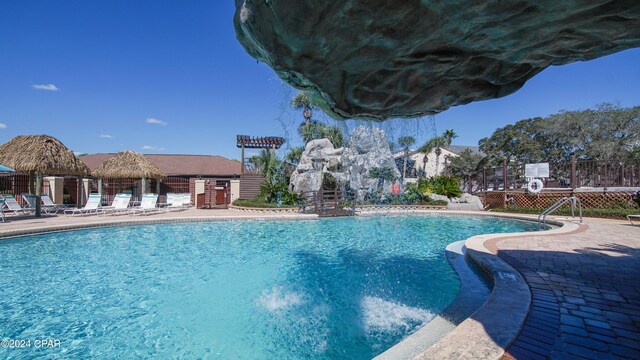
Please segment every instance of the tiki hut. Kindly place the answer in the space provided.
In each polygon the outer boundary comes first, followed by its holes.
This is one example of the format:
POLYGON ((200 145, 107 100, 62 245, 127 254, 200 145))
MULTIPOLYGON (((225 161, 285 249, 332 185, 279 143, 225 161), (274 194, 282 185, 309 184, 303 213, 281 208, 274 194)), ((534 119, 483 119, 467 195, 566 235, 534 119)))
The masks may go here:
POLYGON ((143 155, 136 152, 127 150, 117 154, 93 170, 92 175, 99 179, 99 188, 101 193, 102 185, 102 178, 116 178, 120 179, 129 178, 141 178, 143 193, 146 186, 146 179, 162 179, 166 177, 164 173, 160 170, 143 155))
POLYGON ((35 175, 35 194, 37 198, 36 203, 36 216, 41 216, 40 199, 42 188, 42 175, 74 175, 81 176, 88 175, 89 171, 85 164, 76 157, 75 154, 56 138, 46 135, 28 135, 26 136, 17 136, 4 144, 0 145, 0 163, 22 173, 28 173, 30 177, 30 185, 35 175))

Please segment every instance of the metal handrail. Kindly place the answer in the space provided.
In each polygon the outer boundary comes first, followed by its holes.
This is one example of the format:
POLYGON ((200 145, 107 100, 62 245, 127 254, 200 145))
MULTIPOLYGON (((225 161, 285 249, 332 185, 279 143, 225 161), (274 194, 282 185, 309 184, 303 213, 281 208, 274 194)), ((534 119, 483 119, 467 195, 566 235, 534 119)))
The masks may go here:
POLYGON ((579 211, 580 223, 583 223, 582 212, 581 200, 576 197, 564 197, 557 201, 549 207, 542 212, 538 217, 539 228, 542 228, 542 225, 546 225, 546 216, 552 213, 561 207, 565 204, 569 202, 571 203, 571 212, 572 218, 575 218, 575 205, 577 202, 579 211))

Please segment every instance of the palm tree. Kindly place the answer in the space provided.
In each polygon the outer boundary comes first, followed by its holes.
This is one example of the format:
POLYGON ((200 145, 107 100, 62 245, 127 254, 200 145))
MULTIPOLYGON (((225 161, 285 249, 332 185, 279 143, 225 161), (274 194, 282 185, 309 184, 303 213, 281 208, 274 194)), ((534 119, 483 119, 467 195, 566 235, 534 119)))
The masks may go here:
POLYGON ((308 123, 302 121, 298 127, 298 132, 305 144, 312 140, 322 138, 322 128, 324 125, 315 120, 313 120, 308 123))
POLYGON ((289 150, 285 156, 286 161, 290 163, 291 165, 296 166, 298 165, 301 159, 302 153, 304 152, 305 148, 301 146, 299 147, 294 147, 289 150))
POLYGON ((334 146, 336 148, 342 147, 344 143, 344 137, 342 132, 340 128, 336 125, 330 126, 325 125, 321 127, 320 131, 322 138, 327 138, 334 146))
POLYGON ((271 149, 263 149, 255 159, 256 165, 260 174, 266 178, 268 183, 272 183, 274 179, 277 172, 280 161, 277 156, 275 151, 271 149))
POLYGON ((445 138, 446 141, 446 145, 448 148, 451 144, 453 139, 458 137, 458 136, 453 129, 449 129, 445 130, 442 136, 445 138))
MULTIPOLYGON (((438 175, 439 156, 441 155, 441 148, 446 146, 446 139, 442 136, 435 136, 427 141, 418 151, 423 152, 425 157, 431 152, 435 150, 436 162, 435 175, 438 175)), ((426 166, 425 168, 425 177, 426 175, 426 166)))
POLYGON ((300 91, 295 95, 291 101, 291 107, 296 110, 303 110, 303 115, 305 119, 305 124, 308 128, 312 119, 313 111, 316 107, 312 103, 310 97, 304 91, 300 91))
MULTIPOLYGON (((442 135, 433 137, 426 142, 419 150, 425 154, 425 157, 430 152, 435 150, 436 159, 435 170, 435 175, 438 175, 439 167, 439 157, 441 154, 441 150, 443 147, 447 147, 451 145, 453 138, 459 137, 458 136, 453 129, 447 129, 442 135)), ((425 169, 425 177, 426 175, 426 167, 425 169)))
POLYGON ((402 180, 404 180, 406 173, 407 162, 409 151, 410 146, 412 146, 415 142, 415 138, 414 138, 410 136, 403 136, 398 139, 398 145, 404 149, 404 159, 402 176, 402 180))

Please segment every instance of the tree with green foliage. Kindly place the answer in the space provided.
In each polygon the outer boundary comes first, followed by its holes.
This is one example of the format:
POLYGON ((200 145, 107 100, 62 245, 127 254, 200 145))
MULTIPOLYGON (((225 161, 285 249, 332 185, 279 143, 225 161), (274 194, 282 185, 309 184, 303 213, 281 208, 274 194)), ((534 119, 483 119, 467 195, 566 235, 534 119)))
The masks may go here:
POLYGON ((311 121, 309 124, 301 123, 298 128, 298 132, 305 143, 317 139, 327 138, 336 148, 344 146, 344 135, 338 126, 324 124, 317 121, 311 121))
POLYGON ((481 155, 473 153, 470 149, 466 149, 457 156, 449 156, 450 161, 448 170, 451 175, 456 176, 462 179, 465 185, 468 182, 472 175, 479 171, 480 164, 483 159, 481 155))
POLYGON ((397 147, 398 146, 397 143, 396 143, 392 141, 388 141, 388 145, 391 152, 393 153, 397 147))
POLYGON ((545 151, 555 146, 548 143, 547 137, 544 133, 542 119, 536 118, 519 121, 512 125, 508 125, 495 131, 490 138, 484 138, 479 141, 480 150, 486 154, 488 164, 497 165, 504 160, 508 162, 515 161, 533 163, 542 161, 545 156, 545 151), (545 149, 545 145, 550 147, 545 149))
POLYGON ((625 108, 607 103, 597 105, 595 109, 572 111, 565 111, 543 118, 525 119, 498 129, 491 136, 480 140, 480 150, 486 154, 486 163, 495 165, 504 160, 508 162, 525 163, 548 162, 553 164, 566 161, 572 156, 582 159, 600 160, 609 159, 628 159, 640 155, 640 107, 625 108))
POLYGON ((407 160, 409 156, 409 149, 415 142, 416 141, 414 137, 410 136, 403 136, 398 139, 398 144, 404 151, 403 168, 402 175, 401 177, 403 181, 406 176, 407 164, 407 160))
POLYGON ((453 139, 459 136, 451 129, 447 129, 442 135, 436 136, 428 140, 418 151, 425 153, 425 158, 431 151, 435 151, 436 159, 435 170, 436 176, 439 172, 439 158, 441 154, 441 150, 443 147, 447 147, 451 145, 453 139))
POLYGON ((294 167, 298 165, 300 161, 302 154, 304 151, 304 147, 301 146, 297 147, 291 147, 285 156, 285 160, 294 167))
POLYGON ((342 132, 338 126, 334 125, 328 126, 330 125, 326 125, 321 128, 321 137, 329 139, 336 149, 344 145, 344 137, 342 132))
POLYGON ((448 129, 443 132, 442 137, 444 137, 446 144, 447 147, 451 146, 453 139, 458 137, 458 134, 452 129, 448 129))
POLYGON ((382 191, 382 187, 385 181, 394 182, 396 178, 394 171, 391 167, 373 167, 369 169, 368 177, 373 179, 377 179, 377 191, 380 192, 382 191))
POLYGON ((313 110, 318 108, 313 104, 309 95, 305 91, 300 91, 295 95, 291 101, 291 107, 296 110, 303 110, 303 116, 305 119, 305 125, 309 126, 311 122, 313 114, 313 110))
POLYGON ((463 192, 460 188, 460 178, 453 176, 436 176, 426 179, 418 179, 418 187, 421 192, 428 195, 432 194, 436 194, 446 196, 450 198, 456 197, 460 197, 463 192))
POLYGON ((274 178, 282 161, 279 160, 275 151, 270 149, 263 149, 254 159, 258 172, 259 170, 260 175, 264 176, 267 182, 273 182, 274 178))

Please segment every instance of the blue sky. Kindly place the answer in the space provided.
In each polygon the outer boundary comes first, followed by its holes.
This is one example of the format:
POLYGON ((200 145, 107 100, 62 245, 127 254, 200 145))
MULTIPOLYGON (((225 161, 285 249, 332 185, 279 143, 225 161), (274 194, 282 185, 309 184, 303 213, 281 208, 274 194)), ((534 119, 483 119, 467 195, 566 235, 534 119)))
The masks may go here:
MULTIPOLYGON (((282 83, 272 70, 247 55, 236 39, 233 24, 234 0, 152 1, 23 1, 3 1, 0 5, 0 143, 18 135, 47 133, 58 138, 75 151, 88 153, 120 151, 126 149, 147 153, 176 153, 215 154, 238 159, 240 155, 235 145, 235 135, 286 135, 294 146, 300 141, 293 135, 301 115, 288 108, 288 102, 296 91, 282 83)), ((591 61, 549 68, 530 81, 518 92, 504 98, 455 107, 435 117, 436 132, 452 127, 460 136, 454 144, 473 145, 497 128, 524 118, 547 115, 563 110, 584 109, 605 101, 627 106, 640 106, 640 49, 633 49, 591 61)), ((396 136, 407 134, 416 136, 422 141, 431 135, 433 128, 428 120, 397 120, 382 126, 396 136)), ((350 121, 345 126, 352 128, 359 122, 350 121)), ((332 121, 325 116, 317 115, 322 121, 332 121)))

